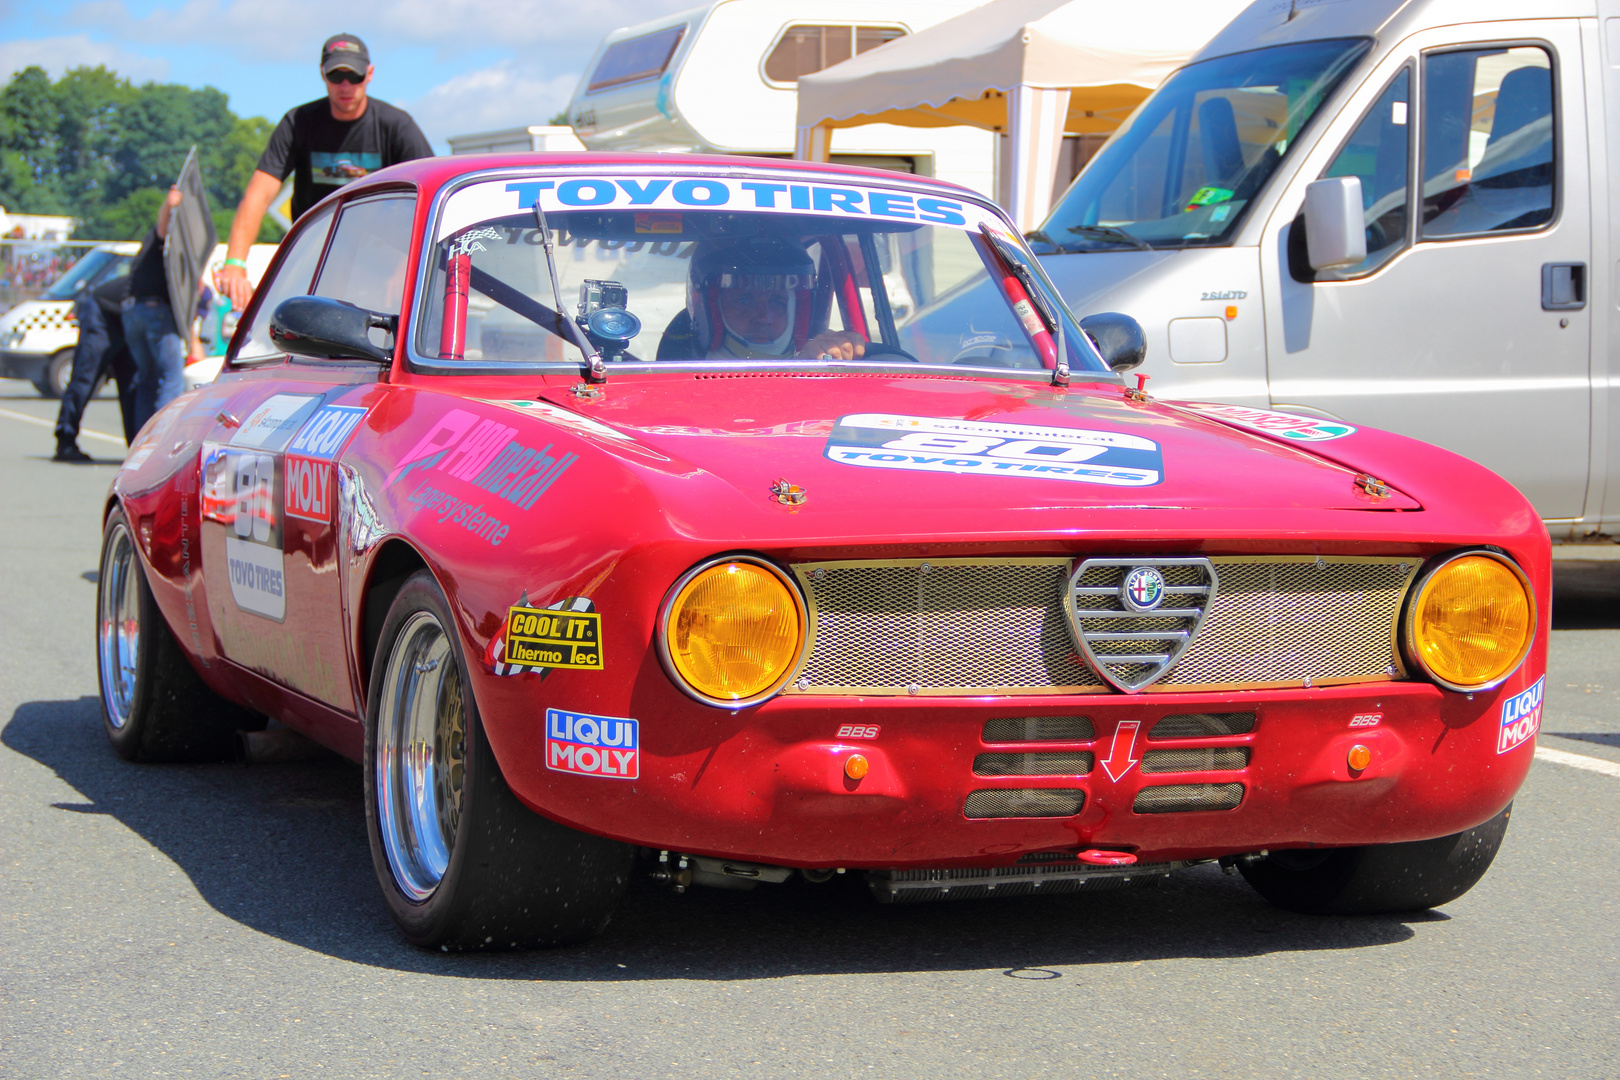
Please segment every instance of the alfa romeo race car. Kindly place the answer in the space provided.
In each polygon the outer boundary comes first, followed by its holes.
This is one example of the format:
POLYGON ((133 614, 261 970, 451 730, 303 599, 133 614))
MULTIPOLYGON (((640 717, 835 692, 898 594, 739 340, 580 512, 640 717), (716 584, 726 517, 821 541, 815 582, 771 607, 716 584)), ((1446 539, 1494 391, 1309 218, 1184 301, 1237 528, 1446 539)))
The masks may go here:
POLYGON ((1540 725, 1548 621, 1550 542, 1534 511, 1508 483, 1464 459, 1405 438, 1336 421, 1226 405, 1156 401, 1127 370, 1142 361, 1141 329, 1124 316, 1073 317, 1000 209, 961 188, 887 172, 731 158, 529 154, 411 161, 343 187, 295 225, 242 319, 219 378, 155 415, 115 478, 106 507, 96 643, 106 732, 119 755, 145 761, 218 757, 267 716, 362 764, 372 858, 391 913, 410 942, 437 948, 509 948, 577 941, 601 930, 637 867, 675 885, 744 885, 860 872, 884 902, 1082 890, 1219 859, 1279 906, 1310 912, 1406 911, 1449 902, 1477 882, 1498 849, 1540 725))

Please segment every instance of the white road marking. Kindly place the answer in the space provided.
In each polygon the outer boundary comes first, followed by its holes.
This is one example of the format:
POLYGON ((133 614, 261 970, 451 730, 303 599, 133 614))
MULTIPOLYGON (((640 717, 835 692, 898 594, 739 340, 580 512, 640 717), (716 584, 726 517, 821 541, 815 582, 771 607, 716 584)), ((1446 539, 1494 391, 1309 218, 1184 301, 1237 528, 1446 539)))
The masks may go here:
MULTIPOLYGON (((54 422, 42 419, 31 415, 0 408, 0 415, 19 420, 49 429, 54 429, 54 422)), ((80 436, 118 444, 124 446, 124 438, 95 431, 81 429, 80 436)))
POLYGON ((1553 763, 1591 771, 1620 780, 1620 764, 1599 758, 1538 746, 1535 751, 1535 758, 1553 763))

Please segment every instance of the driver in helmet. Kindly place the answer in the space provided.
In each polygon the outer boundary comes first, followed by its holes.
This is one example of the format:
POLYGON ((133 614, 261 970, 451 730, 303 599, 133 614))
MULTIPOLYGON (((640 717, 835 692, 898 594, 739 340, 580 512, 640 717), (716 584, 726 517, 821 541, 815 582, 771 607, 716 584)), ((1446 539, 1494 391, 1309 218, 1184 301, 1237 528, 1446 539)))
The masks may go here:
POLYGON ((849 331, 823 330, 812 337, 811 326, 816 269, 809 255, 795 243, 777 237, 753 237, 709 247, 693 257, 688 277, 687 310, 691 316, 697 356, 713 359, 740 358, 766 359, 817 358, 849 360, 863 357, 868 343, 861 334, 849 331))

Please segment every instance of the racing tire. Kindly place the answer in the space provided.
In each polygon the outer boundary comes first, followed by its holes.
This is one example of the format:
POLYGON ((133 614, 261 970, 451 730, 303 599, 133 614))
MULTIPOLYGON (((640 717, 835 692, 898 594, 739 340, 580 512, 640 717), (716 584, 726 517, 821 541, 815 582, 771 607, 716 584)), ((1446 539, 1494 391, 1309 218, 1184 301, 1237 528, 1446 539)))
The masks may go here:
POLYGON ((144 762, 217 761, 235 757, 239 730, 262 730, 267 720, 222 698, 202 682, 172 633, 151 592, 124 510, 114 509, 105 526, 98 579, 96 649, 103 728, 114 751, 125 760, 144 762))
POLYGON ((1306 914, 1383 914, 1419 911, 1443 905, 1463 895, 1478 882, 1490 866, 1504 838, 1512 809, 1511 803, 1496 816, 1477 827, 1455 834, 1428 840, 1353 848, 1277 851, 1260 860, 1238 863, 1243 876, 1271 905, 1306 914))
POLYGON ((434 577, 424 569, 408 578, 394 599, 382 628, 369 685, 363 773, 367 824, 374 867, 392 917, 409 943, 424 948, 497 951, 566 945, 593 937, 605 928, 628 883, 635 849, 631 846, 576 831, 537 814, 519 801, 504 779, 483 728, 452 613, 434 577))
POLYGON ((64 395, 71 380, 74 349, 63 349, 49 357, 35 382, 36 389, 45 399, 60 400, 64 395))

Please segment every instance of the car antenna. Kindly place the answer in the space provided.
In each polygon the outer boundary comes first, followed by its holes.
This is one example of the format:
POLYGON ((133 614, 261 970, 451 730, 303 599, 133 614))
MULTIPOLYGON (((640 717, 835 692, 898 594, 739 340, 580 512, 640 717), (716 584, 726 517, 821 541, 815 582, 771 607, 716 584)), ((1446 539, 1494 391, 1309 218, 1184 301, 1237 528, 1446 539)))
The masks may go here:
POLYGON ((541 197, 537 194, 533 207, 552 286, 558 321, 569 328, 574 342, 586 358, 588 367, 587 376, 591 383, 605 383, 607 378, 605 365, 599 351, 595 350, 571 318, 567 317, 561 293, 550 233, 545 214, 541 204, 541 197))

